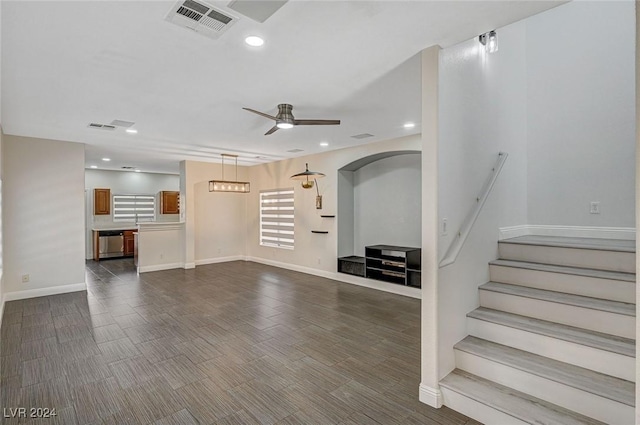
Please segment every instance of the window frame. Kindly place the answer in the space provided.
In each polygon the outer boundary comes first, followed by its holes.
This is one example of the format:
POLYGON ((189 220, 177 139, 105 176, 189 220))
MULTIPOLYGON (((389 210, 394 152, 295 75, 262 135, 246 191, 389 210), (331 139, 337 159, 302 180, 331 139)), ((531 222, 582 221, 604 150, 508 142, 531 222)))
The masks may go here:
POLYGON ((259 192, 259 244, 262 246, 293 250, 295 246, 295 192, 293 187, 287 188, 263 190, 259 192))
POLYGON ((155 195, 149 194, 112 194, 112 218, 113 222, 152 222, 156 221, 157 211, 157 200, 155 195), (134 215, 123 213, 118 214, 118 209, 125 210, 132 210, 134 215), (121 204, 132 204, 132 208, 124 208, 121 204), (136 211, 144 211, 143 215, 138 215, 136 211), (129 199, 133 199, 130 203, 125 201, 129 199), (152 203, 152 207, 150 207, 150 203, 152 203))

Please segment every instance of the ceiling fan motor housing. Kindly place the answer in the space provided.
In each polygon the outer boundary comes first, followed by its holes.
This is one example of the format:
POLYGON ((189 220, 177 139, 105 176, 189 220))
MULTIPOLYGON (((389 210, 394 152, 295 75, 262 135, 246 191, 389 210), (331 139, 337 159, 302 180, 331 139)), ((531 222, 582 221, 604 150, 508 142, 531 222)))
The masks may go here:
POLYGON ((278 104, 278 113, 276 116, 277 121, 275 122, 278 124, 284 123, 288 124, 295 125, 295 119, 292 113, 292 104, 278 104))

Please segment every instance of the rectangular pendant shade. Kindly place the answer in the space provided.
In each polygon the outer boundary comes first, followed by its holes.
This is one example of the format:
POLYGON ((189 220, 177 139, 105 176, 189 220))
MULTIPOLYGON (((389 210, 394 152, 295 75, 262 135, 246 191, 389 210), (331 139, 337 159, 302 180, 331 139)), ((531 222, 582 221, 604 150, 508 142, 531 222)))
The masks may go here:
POLYGON ((236 180, 238 179, 237 166, 237 160, 238 156, 230 154, 221 154, 222 160, 222 180, 213 180, 209 181, 209 192, 222 192, 245 193, 250 193, 250 182, 228 181, 224 180, 224 164, 225 158, 233 158, 235 161, 235 176, 236 180))
POLYGON ((246 193, 250 193, 250 183, 248 182, 229 181, 219 180, 210 180, 209 183, 209 192, 225 192, 246 193))

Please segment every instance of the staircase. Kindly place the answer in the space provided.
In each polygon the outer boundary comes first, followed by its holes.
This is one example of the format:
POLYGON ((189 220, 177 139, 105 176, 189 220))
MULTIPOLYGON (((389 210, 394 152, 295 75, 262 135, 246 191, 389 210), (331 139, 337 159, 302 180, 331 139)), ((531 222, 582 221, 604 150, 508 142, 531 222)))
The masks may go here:
POLYGON ((489 263, 491 281, 479 287, 480 307, 467 315, 469 336, 455 345, 456 369, 440 382, 445 405, 486 424, 602 424, 626 425, 635 423, 635 241, 539 236, 523 236, 498 242, 500 259, 489 263))

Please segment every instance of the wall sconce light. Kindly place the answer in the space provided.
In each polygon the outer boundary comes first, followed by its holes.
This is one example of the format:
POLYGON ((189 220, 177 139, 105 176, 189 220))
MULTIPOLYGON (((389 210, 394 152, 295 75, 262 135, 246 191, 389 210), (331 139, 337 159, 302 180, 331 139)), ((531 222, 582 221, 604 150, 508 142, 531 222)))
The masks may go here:
POLYGON ((293 180, 301 180, 301 186, 305 189, 309 189, 313 188, 315 183, 317 192, 316 201, 316 209, 322 209, 322 197, 319 193, 319 191, 316 178, 320 178, 325 177, 325 174, 318 172, 309 171, 308 167, 308 163, 306 163, 306 168, 304 172, 296 174, 290 177, 293 180))
POLYGON ((237 155, 225 154, 221 154, 222 158, 222 180, 213 180, 209 181, 209 192, 223 192, 246 193, 250 193, 250 183, 237 181, 237 155), (226 181, 224 178, 224 163, 225 157, 231 158, 235 159, 235 181, 226 181))
POLYGON ((497 34, 495 30, 486 33, 479 36, 479 41, 485 48, 488 53, 493 53, 498 51, 498 43, 497 34))

